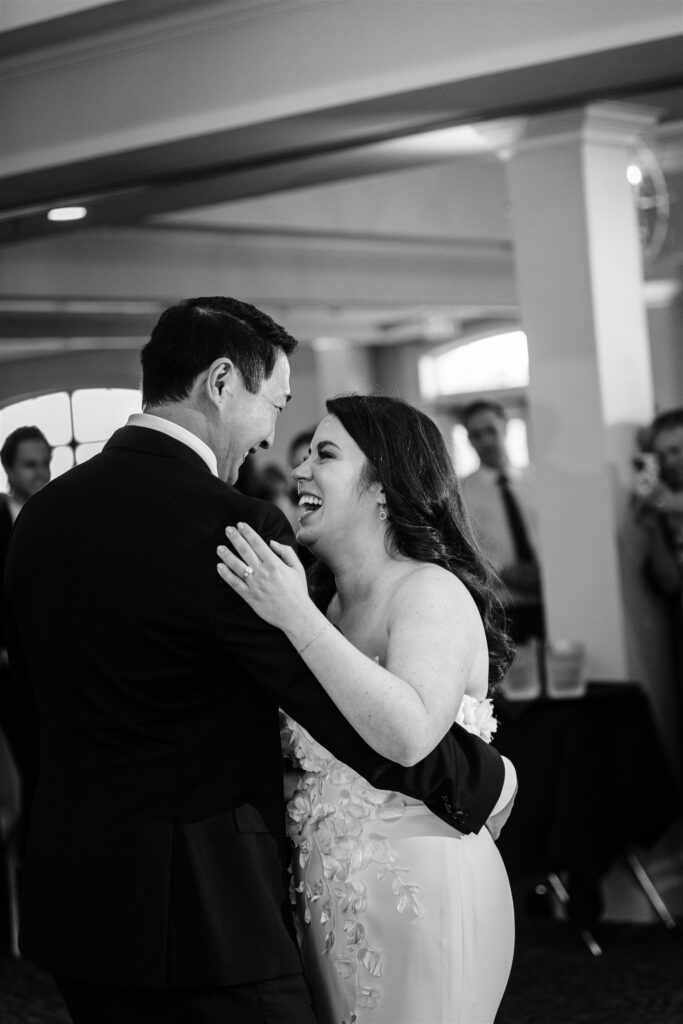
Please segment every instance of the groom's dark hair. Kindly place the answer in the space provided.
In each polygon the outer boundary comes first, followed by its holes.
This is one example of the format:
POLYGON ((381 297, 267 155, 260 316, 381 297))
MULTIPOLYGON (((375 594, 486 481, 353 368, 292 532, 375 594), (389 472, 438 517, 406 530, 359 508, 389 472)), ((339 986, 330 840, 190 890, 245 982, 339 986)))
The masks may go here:
POLYGON ((197 377, 216 360, 224 356, 230 359, 240 372, 246 389, 251 393, 257 393, 264 379, 272 374, 279 350, 289 356, 298 342, 269 316, 250 304, 231 298, 215 296, 187 299, 169 308, 162 313, 141 353, 143 407, 181 400, 188 396, 197 377))

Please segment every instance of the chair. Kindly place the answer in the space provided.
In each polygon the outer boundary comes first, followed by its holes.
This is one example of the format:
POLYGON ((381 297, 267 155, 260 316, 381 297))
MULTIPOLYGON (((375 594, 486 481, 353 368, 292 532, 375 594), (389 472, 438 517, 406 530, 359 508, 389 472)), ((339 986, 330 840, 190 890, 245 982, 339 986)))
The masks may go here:
MULTIPOLYGON (((633 875, 645 894, 649 902, 667 929, 676 929, 676 922, 650 877, 647 873, 640 858, 632 847, 626 853, 624 858, 633 875)), ((553 891, 562 905, 568 910, 571 902, 569 894, 558 874, 550 871, 547 876, 548 881, 553 891)), ((602 955, 602 949, 589 928, 579 927, 580 934, 591 954, 596 957, 602 955)))

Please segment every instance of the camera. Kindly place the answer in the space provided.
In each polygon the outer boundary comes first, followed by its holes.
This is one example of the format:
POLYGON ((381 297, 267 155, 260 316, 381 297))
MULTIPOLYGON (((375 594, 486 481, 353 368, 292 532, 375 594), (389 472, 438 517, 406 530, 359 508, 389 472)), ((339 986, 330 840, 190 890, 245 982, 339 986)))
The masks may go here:
POLYGON ((633 493, 640 498, 647 498, 658 486, 660 482, 659 471, 659 464, 656 454, 649 452, 642 452, 635 455, 632 460, 634 474, 633 479, 633 493))

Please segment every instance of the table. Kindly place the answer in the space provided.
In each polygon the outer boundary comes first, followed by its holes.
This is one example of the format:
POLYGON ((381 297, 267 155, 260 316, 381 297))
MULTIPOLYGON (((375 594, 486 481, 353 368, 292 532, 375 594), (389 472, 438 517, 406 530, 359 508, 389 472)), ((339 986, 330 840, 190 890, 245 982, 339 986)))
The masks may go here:
POLYGON ((589 683, 585 697, 572 699, 541 699, 512 702, 498 696, 495 701, 499 727, 494 740, 498 750, 513 760, 518 774, 519 790, 512 816, 503 831, 498 844, 511 879, 529 878, 567 872, 571 919, 580 927, 591 928, 601 913, 600 879, 633 845, 647 847, 655 843, 683 811, 683 803, 656 730, 649 699, 638 683, 589 683))

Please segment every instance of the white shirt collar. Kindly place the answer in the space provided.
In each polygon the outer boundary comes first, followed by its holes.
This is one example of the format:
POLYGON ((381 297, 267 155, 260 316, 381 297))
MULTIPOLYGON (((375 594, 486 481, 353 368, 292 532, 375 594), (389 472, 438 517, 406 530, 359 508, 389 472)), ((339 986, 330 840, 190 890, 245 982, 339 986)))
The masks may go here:
POLYGON ((128 426, 142 427, 155 430, 173 438, 188 446, 203 459, 214 476, 219 476, 216 455, 208 445, 195 434, 183 427, 162 417, 147 413, 135 413, 130 415, 127 422, 128 426))
POLYGON ((23 505, 17 501, 13 495, 8 493, 7 496, 7 503, 12 523, 14 523, 23 505))

